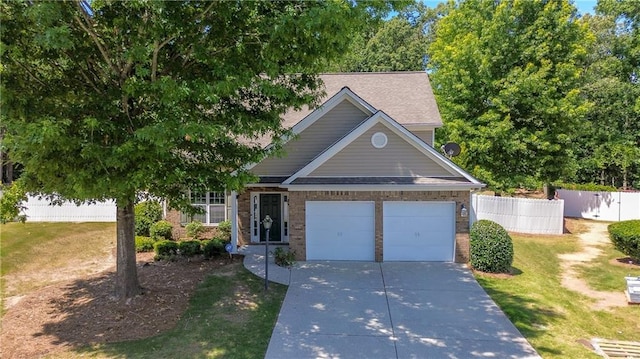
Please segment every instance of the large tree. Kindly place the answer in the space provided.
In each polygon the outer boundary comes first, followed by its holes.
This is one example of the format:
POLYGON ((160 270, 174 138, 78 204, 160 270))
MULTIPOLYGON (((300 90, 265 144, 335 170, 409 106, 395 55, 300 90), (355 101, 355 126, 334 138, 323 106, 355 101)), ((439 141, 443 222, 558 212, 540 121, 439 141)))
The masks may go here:
POLYGON ((175 206, 187 206, 186 189, 203 190, 240 189, 251 177, 242 170, 243 165, 262 159, 267 151, 253 140, 265 135, 276 138, 286 132, 281 126, 280 115, 289 108, 313 103, 319 87, 316 74, 327 60, 343 52, 348 44, 348 35, 367 17, 383 15, 393 6, 384 1, 359 2, 349 1, 203 1, 175 2, 93 0, 66 2, 15 1, 1 3, 2 79, 2 129, 5 133, 4 146, 13 160, 25 166, 21 181, 28 191, 77 202, 114 199, 117 205, 117 258, 116 295, 127 299, 140 292, 135 263, 133 207, 141 194, 166 198, 175 206))
POLYGON ((439 141, 455 141, 461 144, 463 152, 456 160, 493 187, 500 190, 522 185, 529 185, 556 180, 571 175, 575 170, 571 143, 574 130, 588 108, 579 92, 580 64, 586 53, 585 46, 589 40, 585 27, 577 22, 575 8, 566 0, 521 0, 493 1, 469 0, 460 2, 436 25, 436 38, 429 48, 428 68, 432 71, 432 80, 445 125, 439 136, 439 141))
POLYGON ((350 48, 343 56, 329 67, 330 70, 348 72, 356 71, 369 72, 400 71, 417 71, 425 69, 424 62, 427 48, 434 35, 434 24, 441 18, 448 8, 446 4, 442 3, 433 8, 428 7, 419 1, 410 4, 392 18, 371 24, 367 27, 363 27, 352 35, 350 48))
POLYGON ((606 0, 598 3, 596 16, 586 16, 582 19, 588 26, 595 39, 589 50, 585 65, 583 94, 593 105, 587 115, 585 125, 580 127, 582 135, 577 141, 579 165, 577 180, 581 182, 595 182, 599 180, 601 184, 628 187, 634 182, 636 187, 640 187, 640 2, 619 2, 606 0))

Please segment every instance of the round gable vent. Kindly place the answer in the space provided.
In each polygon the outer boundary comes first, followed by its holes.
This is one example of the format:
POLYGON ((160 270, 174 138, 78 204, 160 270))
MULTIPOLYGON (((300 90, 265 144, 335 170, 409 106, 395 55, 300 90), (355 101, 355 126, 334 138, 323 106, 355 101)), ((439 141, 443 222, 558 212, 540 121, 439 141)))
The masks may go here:
POLYGON ((371 138, 371 142, 374 147, 379 149, 383 148, 387 145, 387 141, 388 141, 387 137, 384 133, 380 132, 376 132, 378 133, 373 134, 371 138))

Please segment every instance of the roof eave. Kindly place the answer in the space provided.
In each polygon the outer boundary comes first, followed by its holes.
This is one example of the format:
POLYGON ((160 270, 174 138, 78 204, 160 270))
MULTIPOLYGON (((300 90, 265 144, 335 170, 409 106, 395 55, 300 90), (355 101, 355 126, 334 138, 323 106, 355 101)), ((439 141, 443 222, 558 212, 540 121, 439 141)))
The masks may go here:
POLYGON ((288 190, 289 191, 451 191, 476 190, 484 187, 487 185, 480 183, 465 183, 463 184, 449 184, 443 185, 431 184, 395 185, 355 185, 333 184, 327 184, 319 185, 315 184, 281 185, 280 187, 288 190))

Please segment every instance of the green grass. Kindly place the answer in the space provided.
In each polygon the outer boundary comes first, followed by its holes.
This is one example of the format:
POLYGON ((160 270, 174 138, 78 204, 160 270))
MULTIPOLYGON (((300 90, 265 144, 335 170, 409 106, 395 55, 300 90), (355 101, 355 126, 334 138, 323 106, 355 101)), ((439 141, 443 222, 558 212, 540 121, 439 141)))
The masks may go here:
POLYGON ((85 258, 91 258, 103 252, 105 246, 115 246, 115 223, 65 223, 43 222, 28 222, 26 223, 10 223, 0 225, 0 266, 1 274, 5 275, 24 270, 36 262, 39 267, 54 270, 58 266, 65 263, 69 260, 69 252, 85 258))
MULTIPOLYGON (((515 275, 509 278, 497 278, 480 274, 476 276, 479 282, 521 332, 544 358, 600 358, 577 342, 579 340, 589 340, 595 337, 622 340, 637 340, 640 336, 640 316, 637 307, 614 308, 610 310, 591 310, 593 300, 561 286, 560 264, 558 254, 574 252, 581 250, 576 237, 572 235, 554 236, 541 236, 513 235, 515 255, 513 267, 517 269, 515 275)), ((592 270, 615 271, 607 261, 593 262, 592 270)))
MULTIPOLYGON (((268 293, 263 290, 264 281, 244 269, 240 262, 220 269, 203 281, 190 300, 190 305, 174 329, 147 339, 73 349, 54 354, 49 358, 73 358, 77 357, 98 358, 259 358, 264 357, 287 287, 271 282, 268 293)), ((26 281, 18 286, 11 282, 12 295, 25 294, 34 289, 53 282, 44 274, 66 271, 68 266, 78 262, 92 267, 91 261, 109 256, 115 245, 115 223, 31 223, 22 224, 13 223, 0 226, 2 275, 15 280, 22 278, 26 281)), ((3 289, 3 296, 7 295, 3 289)))
POLYGON ((174 329, 148 339, 94 346, 50 357, 52 358, 82 357, 95 358, 258 358, 264 357, 286 290, 287 286, 271 283, 268 292, 264 293, 263 280, 253 275, 237 263, 221 273, 215 273, 207 278, 199 287, 190 301, 189 307, 174 329))
POLYGON ((4 299, 10 296, 18 296, 59 281, 101 270, 108 265, 103 259, 108 258, 115 247, 115 223, 76 223, 29 222, 25 223, 10 223, 0 225, 0 287, 2 291, 2 300, 0 304, 0 309, 4 315, 4 299))
POLYGON ((626 290, 626 282, 623 277, 627 276, 640 277, 640 268, 627 267, 620 265, 610 264, 619 258, 625 258, 627 256, 615 249, 611 244, 603 248, 603 253, 593 261, 579 268, 579 272, 582 278, 585 279, 589 286, 594 289, 600 291, 611 291, 620 292, 626 290))

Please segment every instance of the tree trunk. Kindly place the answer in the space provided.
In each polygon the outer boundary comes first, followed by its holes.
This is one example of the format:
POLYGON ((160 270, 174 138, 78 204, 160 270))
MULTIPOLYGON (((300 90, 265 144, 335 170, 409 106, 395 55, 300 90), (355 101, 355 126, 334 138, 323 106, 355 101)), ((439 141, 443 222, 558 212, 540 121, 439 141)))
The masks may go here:
POLYGON ((136 261, 134 222, 134 206, 133 199, 124 204, 118 201, 117 206, 117 257, 116 296, 120 299, 126 299, 131 298, 141 293, 141 288, 139 284, 137 272, 136 261))

